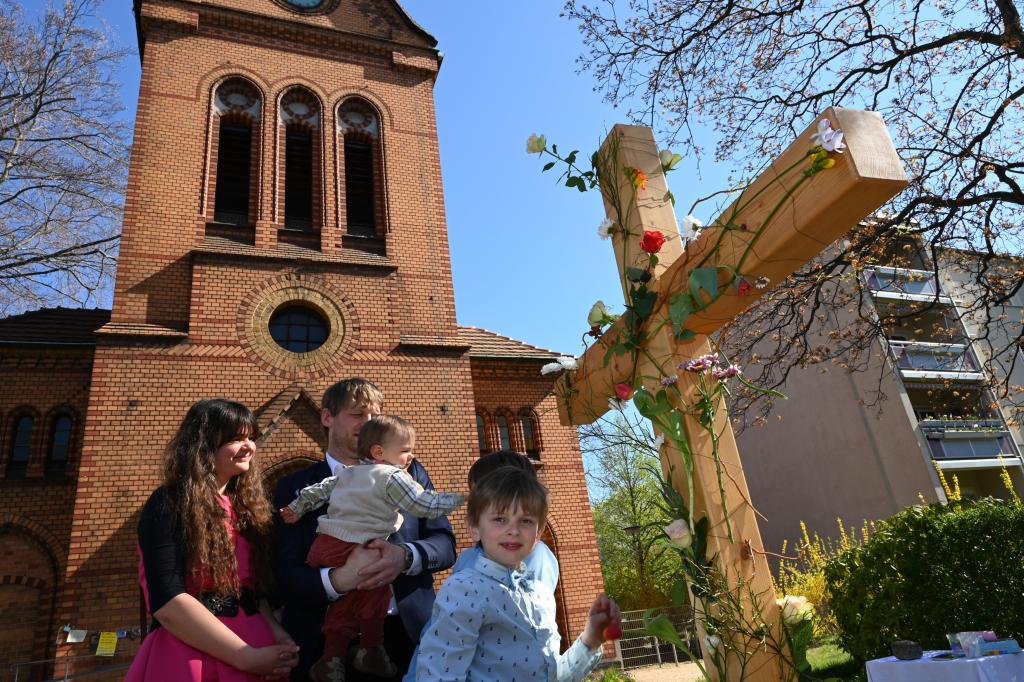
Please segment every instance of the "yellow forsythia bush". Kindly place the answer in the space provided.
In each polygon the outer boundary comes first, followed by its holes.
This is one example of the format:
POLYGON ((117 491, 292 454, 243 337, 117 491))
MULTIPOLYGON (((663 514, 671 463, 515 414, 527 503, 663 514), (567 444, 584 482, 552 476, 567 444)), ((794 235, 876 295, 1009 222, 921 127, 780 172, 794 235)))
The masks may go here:
POLYGON ((859 532, 851 526, 848 530, 840 517, 837 521, 839 532, 839 539, 822 538, 816 533, 811 538, 805 524, 801 522, 802 538, 794 544, 792 556, 787 556, 787 545, 783 545, 776 585, 777 594, 802 595, 815 606, 814 625, 814 638, 819 639, 838 634, 838 626, 829 607, 829 597, 823 567, 828 560, 849 549, 860 546, 868 540, 873 529, 873 524, 867 521, 863 522, 859 532))

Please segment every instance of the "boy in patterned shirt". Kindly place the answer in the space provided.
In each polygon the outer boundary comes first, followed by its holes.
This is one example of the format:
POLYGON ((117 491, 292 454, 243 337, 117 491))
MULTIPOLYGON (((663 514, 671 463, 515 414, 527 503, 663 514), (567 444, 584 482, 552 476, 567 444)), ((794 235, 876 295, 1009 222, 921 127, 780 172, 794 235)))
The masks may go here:
POLYGON ((472 566, 451 575, 443 585, 435 602, 430 624, 425 628, 416 656, 415 679, 433 682, 528 682, 580 682, 601 661, 601 647, 607 634, 619 629, 620 617, 618 607, 602 593, 594 600, 583 633, 563 655, 558 654, 559 635, 553 618, 547 617, 543 606, 544 592, 523 562, 535 547, 546 520, 548 505, 547 492, 531 472, 504 466, 483 477, 470 491, 467 519, 472 538, 479 542, 482 551, 472 566))
MULTIPOLYGON (((398 530, 403 522, 400 510, 416 517, 432 519, 447 514, 462 504, 465 498, 459 493, 440 493, 425 489, 405 472, 414 459, 415 431, 409 423, 397 416, 381 415, 367 422, 359 431, 358 452, 362 463, 357 466, 337 466, 333 475, 300 491, 293 502, 279 511, 285 523, 296 523, 303 514, 329 502, 327 515, 319 517, 316 538, 306 561, 315 568, 343 565, 354 547, 377 538, 385 538, 398 530)), ((325 647, 323 657, 311 668, 310 675, 316 682, 344 681, 344 660, 350 643, 358 632, 361 640, 353 664, 355 668, 367 674, 390 677, 398 672, 383 647, 384 624, 391 598, 391 585, 384 585, 373 589, 349 592, 329 606, 324 623, 325 647)))

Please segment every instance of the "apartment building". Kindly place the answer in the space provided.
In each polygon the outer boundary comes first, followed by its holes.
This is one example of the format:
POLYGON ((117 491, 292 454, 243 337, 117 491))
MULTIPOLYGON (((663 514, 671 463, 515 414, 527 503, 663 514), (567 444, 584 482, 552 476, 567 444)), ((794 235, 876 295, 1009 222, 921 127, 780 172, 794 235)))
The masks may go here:
POLYGON ((766 425, 749 428, 737 437, 754 504, 765 517, 761 527, 766 549, 777 551, 799 537, 801 520, 811 532, 835 536, 839 517, 849 526, 890 516, 909 505, 946 499, 938 471, 951 483, 955 475, 962 496, 1007 496, 1006 473, 1018 494, 1024 494, 1024 471, 1021 456, 1024 447, 1016 392, 1001 390, 1007 374, 1011 384, 1024 385, 1018 347, 1010 342, 1020 335, 1024 295, 1010 289, 1005 273, 1018 269, 1015 258, 990 258, 962 250, 939 249, 933 259, 922 243, 909 238, 894 245, 878 263, 862 270, 862 285, 870 294, 869 306, 884 332, 861 371, 851 372, 832 366, 795 367, 783 389, 789 400, 778 401, 766 425), (980 282, 998 286, 1001 278, 1008 289, 999 307, 978 306, 980 282), (991 349, 1013 349, 992 357, 991 349))

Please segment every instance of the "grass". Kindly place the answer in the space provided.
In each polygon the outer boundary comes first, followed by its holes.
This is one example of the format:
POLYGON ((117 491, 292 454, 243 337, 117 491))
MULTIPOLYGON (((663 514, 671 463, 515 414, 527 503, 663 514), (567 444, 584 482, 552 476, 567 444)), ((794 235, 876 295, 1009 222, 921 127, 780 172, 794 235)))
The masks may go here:
POLYGON ((834 643, 825 643, 819 646, 808 649, 807 657, 810 664, 813 677, 820 679, 833 679, 839 682, 864 682, 866 678, 863 664, 859 664, 853 660, 852 656, 834 643))

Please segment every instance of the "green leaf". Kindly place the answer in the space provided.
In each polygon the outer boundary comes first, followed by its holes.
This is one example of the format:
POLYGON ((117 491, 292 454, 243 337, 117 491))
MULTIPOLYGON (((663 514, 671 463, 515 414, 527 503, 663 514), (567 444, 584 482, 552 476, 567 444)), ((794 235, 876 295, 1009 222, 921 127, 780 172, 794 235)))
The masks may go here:
POLYGON ((702 563, 706 560, 707 538, 709 523, 708 517, 705 515, 696 522, 693 531, 693 542, 691 546, 696 561, 702 563))
POLYGON ((637 316, 642 319, 648 318, 651 314, 657 301, 657 293, 652 291, 647 291, 644 287, 643 290, 638 289, 637 293, 634 297, 633 302, 632 309, 637 316))
POLYGON ((685 580, 679 579, 674 582, 672 587, 671 596, 674 606, 682 606, 688 602, 687 595, 687 586, 685 580))
POLYGON ((647 274, 645 269, 631 266, 625 269, 625 275, 627 280, 638 283, 643 282, 646 274, 647 274))
POLYGON ((574 164, 579 150, 573 150, 565 159, 566 163, 570 165, 574 164))
POLYGON ((651 418, 652 410, 655 403, 654 398, 650 392, 643 388, 636 390, 633 396, 633 402, 634 406, 641 415, 647 418, 651 418))
POLYGON ((692 465, 691 454, 685 436, 683 425, 682 415, 677 411, 672 410, 666 413, 659 421, 660 424, 667 437, 672 439, 684 455, 687 465, 688 471, 692 471, 692 465))
POLYGON ((670 201, 672 206, 674 207, 676 202, 673 194, 671 191, 667 191, 662 200, 666 200, 670 201))
POLYGON ((694 309, 692 296, 683 292, 670 297, 669 302, 669 315, 672 322, 678 333, 678 329, 681 329, 694 309))
POLYGON ((545 164, 542 170, 542 172, 544 172, 548 171, 555 166, 556 162, 552 161, 546 164, 545 164))
POLYGON ((651 611, 650 610, 644 615, 645 631, 663 641, 671 643, 683 650, 688 652, 688 647, 679 636, 671 622, 666 615, 662 614, 653 619, 649 619, 651 611))
POLYGON ((663 414, 673 409, 672 405, 669 403, 667 390, 663 389, 656 394, 656 403, 655 408, 658 414, 663 414))
POLYGON ((718 292, 717 268, 712 267, 696 268, 690 272, 689 279, 690 292, 695 303, 700 303, 702 290, 707 294, 709 301, 714 299, 718 292))
POLYGON ((688 329, 682 329, 677 331, 675 335, 676 339, 680 341, 688 341, 694 339, 697 333, 692 330, 688 329))

